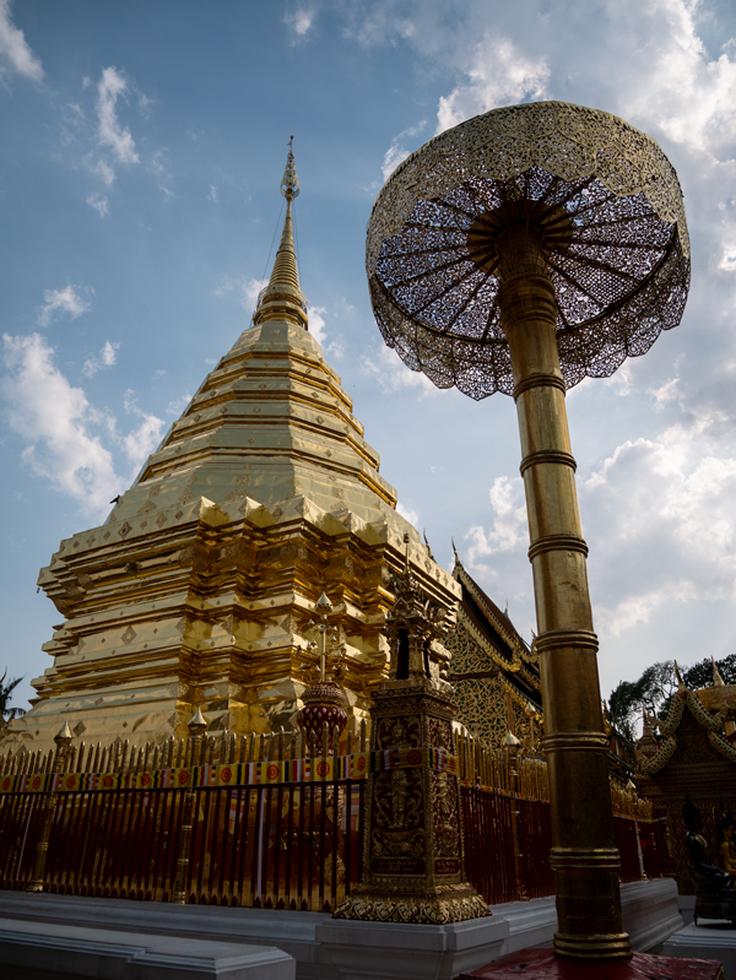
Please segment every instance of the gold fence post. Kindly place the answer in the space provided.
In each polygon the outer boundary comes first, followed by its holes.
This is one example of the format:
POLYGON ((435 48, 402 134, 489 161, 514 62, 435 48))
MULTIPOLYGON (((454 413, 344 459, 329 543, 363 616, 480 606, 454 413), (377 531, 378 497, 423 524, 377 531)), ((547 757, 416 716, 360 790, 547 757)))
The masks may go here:
MULTIPOLYGON (((178 904, 187 904, 187 891, 186 882, 189 863, 189 856, 195 799, 196 795, 192 771, 184 796, 182 806, 182 820, 176 871, 173 893, 173 901, 178 904)), ((201 747, 207 724, 199 706, 188 724, 189 738, 189 749, 188 753, 190 770, 194 767, 201 754, 201 747)))
POLYGON ((522 854, 520 847, 519 830, 519 784, 518 757, 520 746, 520 740, 509 730, 504 740, 504 748, 508 756, 511 796, 511 823, 516 891, 518 900, 527 901, 528 897, 523 879, 522 854))
POLYGON ((43 818, 40 838, 37 842, 33 873, 33 877, 25 891, 40 893, 44 890, 46 866, 51 828, 53 824, 57 798, 56 785, 59 775, 65 770, 69 750, 73 736, 68 721, 54 738, 56 749, 51 774, 50 788, 46 794, 42 805, 43 811, 43 818))

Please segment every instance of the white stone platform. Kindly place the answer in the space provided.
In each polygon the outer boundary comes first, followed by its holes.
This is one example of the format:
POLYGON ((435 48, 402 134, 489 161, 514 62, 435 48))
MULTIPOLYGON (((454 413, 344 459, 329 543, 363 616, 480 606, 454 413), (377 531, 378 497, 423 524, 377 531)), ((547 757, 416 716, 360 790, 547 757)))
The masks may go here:
POLYGON ((296 964, 294 958, 274 947, 187 939, 171 936, 155 936, 117 930, 6 919, 0 919, 0 975, 7 979, 60 980, 64 978, 114 978, 118 980, 230 980, 295 980, 296 964))
MULTIPOLYGON (((202 959, 201 973, 176 973, 177 964, 171 959, 168 973, 159 970, 160 977, 207 977, 205 959, 221 954, 223 970, 229 954, 246 956, 255 946, 271 954, 280 950, 296 962, 296 980, 408 980, 412 978, 447 980, 523 948, 551 945, 556 922, 553 897, 495 906, 491 917, 443 926, 400 925, 337 920, 320 913, 198 906, 0 891, 0 976, 43 980, 54 974, 7 972, 18 944, 9 934, 21 931, 24 943, 38 938, 41 947, 67 937, 70 950, 80 948, 75 930, 94 933, 94 943, 133 948, 133 953, 120 952, 142 966, 149 957, 182 954, 184 941, 198 944, 202 959)), ((622 886, 623 919, 636 951, 647 951, 662 944, 672 932, 682 927, 675 882, 668 878, 622 886)), ((258 973, 231 974, 261 980, 291 978, 295 973, 269 973, 265 970, 286 968, 276 959, 269 965, 264 960, 258 973)), ((126 973, 79 973, 75 976, 127 977, 126 973)), ((186 956, 197 956, 195 947, 186 946, 186 956)), ((232 980, 227 972, 208 974, 232 980)))
MULTIPOLYGON (((674 879, 665 878, 648 881, 626 883, 621 888, 622 911, 624 926, 630 935, 633 948, 638 952, 648 952, 659 946, 676 930, 682 927, 683 921, 679 911, 677 887, 674 879)), ((556 914, 553 896, 530 901, 508 903, 493 907, 494 916, 508 922, 510 934, 502 952, 506 955, 530 947, 551 946, 556 924, 556 914)))
POLYGON ((667 956, 682 957, 689 957, 718 960, 723 963, 726 980, 736 980, 736 928, 727 923, 713 920, 700 920, 701 924, 696 926, 692 923, 674 933, 664 945, 663 954, 667 956))

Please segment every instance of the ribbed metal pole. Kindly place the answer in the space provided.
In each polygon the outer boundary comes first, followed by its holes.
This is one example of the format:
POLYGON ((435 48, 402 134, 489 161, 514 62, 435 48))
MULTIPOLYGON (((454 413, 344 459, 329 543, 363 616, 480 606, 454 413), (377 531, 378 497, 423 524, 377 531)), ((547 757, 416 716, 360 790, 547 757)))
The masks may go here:
POLYGON ((499 235, 502 322, 511 352, 522 454, 521 469, 525 488, 530 538, 529 558, 532 563, 545 717, 544 749, 548 758, 552 811, 552 840, 551 863, 555 878, 558 927, 554 942, 556 953, 569 957, 624 958, 631 955, 629 939, 622 926, 619 886, 620 859, 615 845, 606 752, 609 744, 603 730, 596 652, 599 645, 593 627, 586 567, 587 546, 582 536, 575 484, 575 460, 572 456, 556 333, 557 310, 554 290, 535 231, 518 222, 499 235))

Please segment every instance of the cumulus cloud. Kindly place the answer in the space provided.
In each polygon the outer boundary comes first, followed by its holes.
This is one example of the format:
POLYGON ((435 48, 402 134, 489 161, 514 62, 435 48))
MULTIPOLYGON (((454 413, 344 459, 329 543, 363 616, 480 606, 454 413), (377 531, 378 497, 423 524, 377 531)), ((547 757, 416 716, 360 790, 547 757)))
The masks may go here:
POLYGON ((103 70, 97 88, 98 141, 101 145, 109 148, 118 162, 125 164, 139 164, 139 158, 131 131, 120 123, 117 112, 118 101, 126 96, 128 85, 126 78, 117 68, 110 66, 103 70))
POLYGON ((457 86, 446 96, 440 97, 437 115, 437 132, 442 132, 469 117, 501 105, 544 97, 550 76, 550 70, 544 57, 533 58, 523 54, 509 38, 488 34, 473 47, 465 71, 466 81, 457 86))
POLYGON ((76 319, 91 309, 90 295, 93 291, 88 287, 82 287, 69 284, 60 289, 44 291, 44 303, 37 316, 37 324, 46 328, 60 312, 68 314, 71 319, 76 319))
POLYGON ((116 362, 120 344, 107 340, 97 355, 93 355, 86 359, 83 365, 82 372, 87 377, 93 377, 99 370, 113 366, 116 362))
POLYGON ((527 540, 526 512, 521 478, 513 478, 503 475, 495 479, 489 491, 492 519, 491 526, 487 529, 478 525, 470 528, 464 537, 470 542, 468 559, 471 564, 475 565, 501 553, 519 551, 527 540))
POLYGON ((13 22, 9 0, 0 0, 0 56, 3 62, 8 65, 12 71, 24 77, 34 81, 41 81, 45 75, 41 62, 28 45, 23 31, 16 27, 13 22))
POLYGON ((102 513, 110 498, 122 487, 115 471, 111 454, 94 431, 99 419, 81 388, 72 386, 54 363, 54 351, 39 333, 27 336, 3 336, 4 358, 7 373, 2 383, 2 393, 9 408, 6 415, 11 429, 26 442, 22 458, 37 475, 44 477, 57 489, 69 495, 91 513, 102 513))
MULTIPOLYGON (((165 421, 140 408, 134 391, 127 391, 124 398, 124 410, 131 426, 121 426, 118 419, 110 410, 95 408, 82 388, 71 383, 57 364, 55 350, 40 333, 19 336, 3 335, 2 342, 5 372, 0 379, 0 395, 6 406, 5 415, 9 428, 23 441, 22 460, 37 475, 47 480, 56 489, 76 501, 87 514, 99 518, 107 512, 111 498, 129 484, 143 461, 161 441, 165 421), (123 464, 118 472, 115 459, 123 464)), ((108 340, 94 359, 95 367, 88 375, 115 363, 118 345, 108 340)))
POLYGON ((697 151, 703 150, 718 155, 724 150, 732 151, 736 129, 736 62, 726 49, 716 58, 709 57, 705 43, 698 34, 696 20, 700 4, 679 0, 661 0, 656 5, 657 40, 650 47, 650 57, 642 59, 637 86, 629 88, 624 97, 627 112, 631 115, 648 119, 672 140, 697 151))

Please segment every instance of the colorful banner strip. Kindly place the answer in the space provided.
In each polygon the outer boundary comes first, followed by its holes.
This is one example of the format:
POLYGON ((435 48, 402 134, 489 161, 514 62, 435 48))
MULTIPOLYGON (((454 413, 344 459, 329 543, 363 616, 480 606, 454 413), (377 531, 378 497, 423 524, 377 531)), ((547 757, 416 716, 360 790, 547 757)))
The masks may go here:
POLYGON ((30 774, 0 775, 0 793, 113 791, 119 790, 173 789, 355 780, 365 779, 370 772, 427 765, 432 769, 458 775, 458 760, 444 749, 430 748, 404 748, 352 754, 343 756, 195 766, 135 772, 99 773, 30 774))

